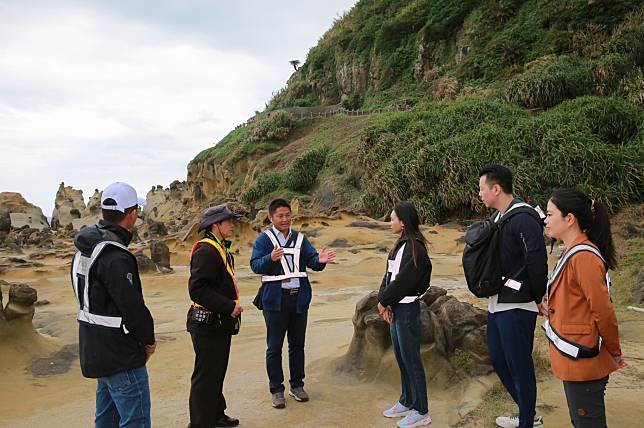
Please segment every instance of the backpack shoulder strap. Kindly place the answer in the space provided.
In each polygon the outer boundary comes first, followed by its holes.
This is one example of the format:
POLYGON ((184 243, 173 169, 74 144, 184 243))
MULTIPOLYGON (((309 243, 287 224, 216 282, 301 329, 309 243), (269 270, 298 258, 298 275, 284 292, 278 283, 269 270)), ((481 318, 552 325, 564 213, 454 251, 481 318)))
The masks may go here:
POLYGON ((511 206, 500 219, 497 212, 494 217, 495 221, 500 225, 504 225, 514 216, 521 213, 525 213, 531 215, 534 219, 538 221, 542 224, 545 217, 542 211, 538 206, 534 207, 529 204, 524 202, 520 202, 511 206))

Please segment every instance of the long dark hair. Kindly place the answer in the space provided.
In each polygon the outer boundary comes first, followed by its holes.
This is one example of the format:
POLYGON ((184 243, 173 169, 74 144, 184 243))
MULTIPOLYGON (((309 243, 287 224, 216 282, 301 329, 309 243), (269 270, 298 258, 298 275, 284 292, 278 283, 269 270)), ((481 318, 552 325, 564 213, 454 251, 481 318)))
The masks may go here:
POLYGON ((411 246, 412 254, 412 258, 415 266, 418 266, 417 259, 417 252, 418 239, 427 248, 427 240, 420 230, 420 217, 415 207, 410 202, 399 202, 394 207, 394 211, 399 220, 404 224, 403 234, 407 239, 411 246))
POLYGON ((579 224, 581 230, 586 233, 588 237, 598 248, 606 261, 608 268, 613 269, 616 267, 617 263, 615 250, 611 232, 610 220, 607 207, 603 204, 590 198, 586 194, 575 188, 563 188, 555 191, 550 198, 552 202, 564 216, 570 213, 575 216, 579 224))

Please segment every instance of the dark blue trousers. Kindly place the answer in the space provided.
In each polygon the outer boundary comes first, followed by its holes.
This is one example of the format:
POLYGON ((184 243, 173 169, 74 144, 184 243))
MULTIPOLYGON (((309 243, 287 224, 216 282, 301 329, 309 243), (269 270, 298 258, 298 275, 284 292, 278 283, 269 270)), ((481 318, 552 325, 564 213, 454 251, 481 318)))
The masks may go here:
POLYGON ((532 355, 534 335, 537 313, 521 309, 513 309, 494 313, 488 313, 487 334, 487 340, 488 350, 494 369, 508 392, 519 407, 519 428, 532 428, 534 420, 537 390, 534 366, 532 355))
POLYGON ((391 337, 395 355, 401 374, 402 391, 399 402, 406 407, 417 410, 421 414, 428 414, 428 408, 427 389, 423 364, 420 352, 421 329, 420 314, 420 303, 417 301, 409 304, 397 304, 393 306, 394 320, 390 327, 391 337))
POLYGON ((288 344, 290 379, 291 388, 303 387, 305 374, 304 368, 305 362, 304 346, 308 312, 296 313, 297 295, 289 295, 283 294, 282 299, 281 311, 263 311, 267 332, 267 341, 266 362, 270 393, 283 392, 285 388, 283 384, 284 378, 282 367, 282 351, 285 335, 288 335, 288 344))

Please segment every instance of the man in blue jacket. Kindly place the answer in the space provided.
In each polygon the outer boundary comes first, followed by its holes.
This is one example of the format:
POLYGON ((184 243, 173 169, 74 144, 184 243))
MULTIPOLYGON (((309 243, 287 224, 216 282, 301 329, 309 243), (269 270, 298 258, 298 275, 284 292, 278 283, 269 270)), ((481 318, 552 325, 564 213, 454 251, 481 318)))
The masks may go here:
POLYGON ((335 259, 335 252, 322 250, 319 254, 303 234, 291 229, 292 214, 290 204, 285 199, 274 199, 269 206, 269 215, 272 225, 257 238, 254 244, 250 263, 252 271, 262 275, 262 288, 261 299, 267 331, 267 343, 266 362, 273 408, 285 408, 282 362, 282 348, 285 335, 288 333, 290 381, 290 395, 298 402, 307 402, 310 398, 303 388, 305 375, 304 366, 304 348, 308 309, 312 296, 311 288, 306 271, 307 267, 315 271, 322 271, 328 263, 335 259))

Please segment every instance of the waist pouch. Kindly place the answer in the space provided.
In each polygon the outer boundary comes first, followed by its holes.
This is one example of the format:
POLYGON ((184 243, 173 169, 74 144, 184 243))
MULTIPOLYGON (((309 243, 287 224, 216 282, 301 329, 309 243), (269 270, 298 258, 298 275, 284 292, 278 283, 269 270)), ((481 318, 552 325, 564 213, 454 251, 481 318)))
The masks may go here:
POLYGON ((204 326, 211 326, 216 329, 220 329, 224 332, 233 335, 235 335, 239 333, 241 325, 241 314, 234 318, 226 314, 216 313, 203 308, 199 308, 191 305, 188 312, 188 320, 196 324, 204 326))

